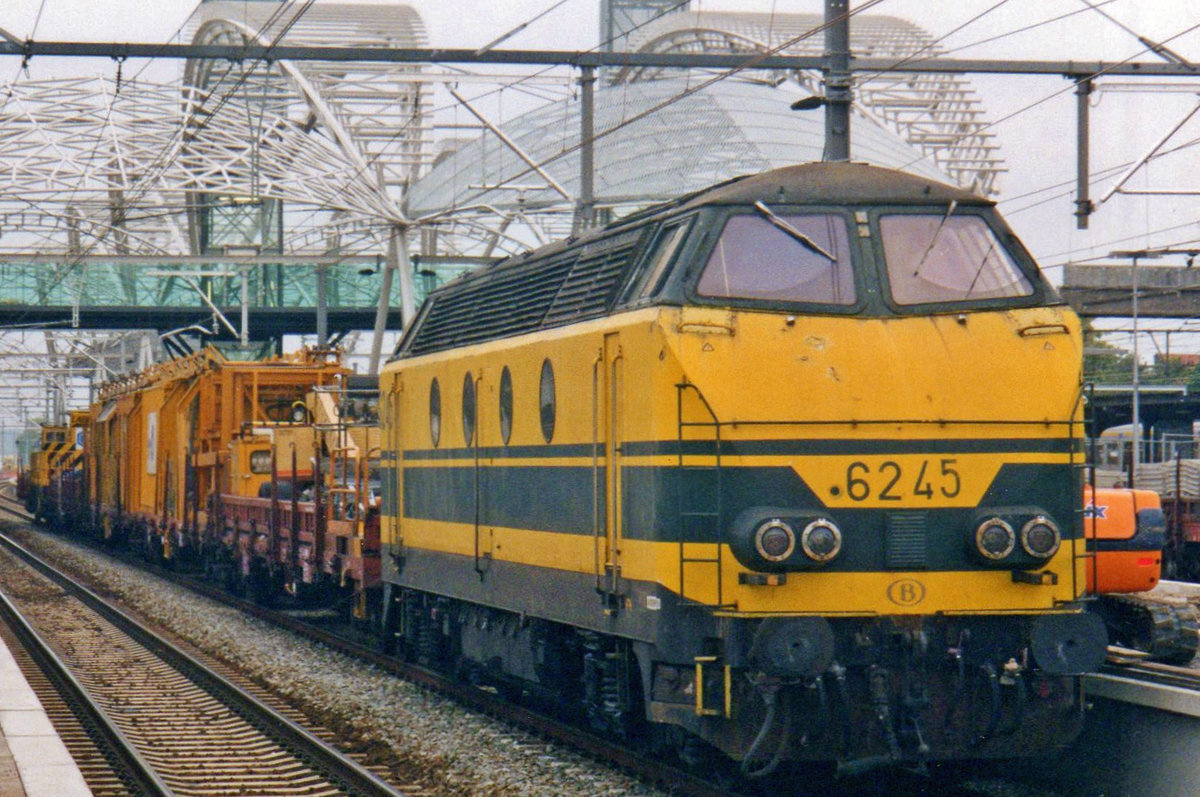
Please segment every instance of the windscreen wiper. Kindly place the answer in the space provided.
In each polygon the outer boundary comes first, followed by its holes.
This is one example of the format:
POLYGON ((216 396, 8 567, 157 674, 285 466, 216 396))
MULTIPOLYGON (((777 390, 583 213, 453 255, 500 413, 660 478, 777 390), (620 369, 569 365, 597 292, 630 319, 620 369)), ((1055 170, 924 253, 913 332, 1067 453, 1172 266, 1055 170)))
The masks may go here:
POLYGON ((773 212, 770 208, 760 201, 756 201, 754 205, 771 223, 795 239, 810 251, 823 257, 832 263, 836 263, 837 259, 809 237, 773 212))
POLYGON ((970 298, 982 273, 984 268, 987 264, 989 259, 995 248, 995 241, 992 240, 980 261, 979 265, 976 270, 973 278, 966 292, 965 298, 970 298))
POLYGON ((943 216, 930 241, 913 271, 912 277, 918 276, 921 269, 934 247, 939 237, 947 222, 956 210, 957 204, 957 200, 952 200, 945 215, 943 216))

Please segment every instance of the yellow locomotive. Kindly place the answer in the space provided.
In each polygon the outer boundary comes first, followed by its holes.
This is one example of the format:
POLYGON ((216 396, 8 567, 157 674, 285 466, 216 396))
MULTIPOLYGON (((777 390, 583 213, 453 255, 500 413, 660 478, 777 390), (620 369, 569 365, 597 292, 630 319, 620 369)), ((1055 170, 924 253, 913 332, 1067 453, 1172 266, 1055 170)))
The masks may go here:
POLYGON ((64 486, 64 475, 70 473, 76 482, 82 462, 83 437, 82 429, 86 424, 87 412, 71 411, 66 426, 42 423, 38 448, 30 452, 28 469, 19 487, 26 509, 42 522, 58 522, 62 520, 65 506, 64 489, 71 495, 72 487, 64 486))
POLYGON ((1098 619, 1080 612, 1087 562, 1081 522, 1081 340, 1079 324, 989 202, 962 190, 899 172, 859 164, 808 164, 737 179, 459 279, 432 293, 382 374, 385 632, 408 654, 498 687, 579 709, 598 728, 675 747, 686 761, 711 760, 714 747, 752 776, 765 777, 785 763, 812 760, 853 764, 1045 754, 1073 739, 1083 714, 1076 675, 1099 666, 1107 643, 1098 619))

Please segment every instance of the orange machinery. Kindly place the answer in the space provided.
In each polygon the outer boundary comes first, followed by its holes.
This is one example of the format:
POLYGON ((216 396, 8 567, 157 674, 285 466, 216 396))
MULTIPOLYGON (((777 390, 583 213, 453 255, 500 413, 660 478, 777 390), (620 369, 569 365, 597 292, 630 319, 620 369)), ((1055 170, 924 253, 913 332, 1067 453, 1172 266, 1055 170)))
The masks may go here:
POLYGON ((1200 620, 1195 609, 1185 600, 1147 593, 1159 584, 1167 527, 1159 496, 1155 491, 1123 488, 1084 489, 1085 532, 1092 555, 1087 562, 1088 591, 1096 597, 1089 607, 1103 619, 1111 642, 1152 660, 1175 665, 1185 665, 1192 661, 1200 647, 1200 620))
POLYGON ((1087 566, 1088 590, 1094 594, 1143 592, 1153 589, 1160 581, 1166 526, 1160 499, 1156 491, 1121 488, 1097 488, 1094 492, 1090 485, 1084 487, 1084 515, 1085 533, 1095 556, 1088 559, 1087 566))
POLYGON ((334 384, 349 371, 341 365, 339 351, 326 349, 305 349, 290 355, 259 361, 233 361, 211 346, 193 355, 160 363, 138 374, 102 386, 92 410, 86 471, 89 475, 88 493, 94 516, 106 539, 140 541, 149 557, 168 561, 197 549, 200 534, 207 524, 214 493, 254 494, 270 474, 253 476, 249 468, 233 467, 231 442, 246 429, 286 419, 310 389, 334 384), (247 476, 234 484, 231 472, 247 476))
POLYGON ((350 615, 364 620, 377 611, 381 583, 378 481, 380 431, 376 406, 378 389, 317 388, 295 407, 306 417, 246 429, 231 441, 230 476, 240 489, 219 494, 205 542, 205 567, 232 588, 250 593, 256 599, 266 603, 286 593, 304 602, 333 603, 350 615))

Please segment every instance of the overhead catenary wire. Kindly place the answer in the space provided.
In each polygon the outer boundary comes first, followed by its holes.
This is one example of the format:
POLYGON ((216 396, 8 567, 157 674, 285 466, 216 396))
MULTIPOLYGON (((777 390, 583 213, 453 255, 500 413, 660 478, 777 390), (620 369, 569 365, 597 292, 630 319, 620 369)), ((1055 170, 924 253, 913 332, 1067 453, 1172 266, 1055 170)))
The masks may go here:
MULTIPOLYGON (((593 143, 660 111, 721 81, 755 67, 759 62, 784 50, 843 21, 879 4, 885 0, 868 0, 856 8, 848 11, 832 21, 823 23, 776 46, 750 56, 740 64, 720 72, 663 100, 644 110, 624 119, 616 125, 596 133, 586 141, 582 140, 539 162, 538 166, 543 168, 567 155, 579 150, 587 143, 593 143)), ((528 168, 516 174, 502 179, 489 186, 490 190, 512 183, 534 172, 534 168, 528 168)), ((465 204, 472 204, 489 191, 480 191, 467 199, 465 204)))
POLYGON ((1088 0, 1079 0, 1082 4, 1092 11, 1098 14, 1137 39, 1140 43, 1165 60, 1173 63, 1190 64, 1188 61, 1169 48, 1165 47, 1165 43, 1156 42, 1141 34, 1123 23, 1102 9, 1100 4, 1096 4, 1088 0))
MULTIPOLYGON (((967 135, 976 135, 980 132, 996 127, 1053 99, 1075 90, 1074 85, 1070 85, 1031 102, 998 119, 992 121, 972 131, 968 134, 958 134, 958 139, 967 135)), ((1097 71, 1084 76, 1076 76, 1080 80, 1094 80, 1104 76, 1119 67, 1132 62, 1138 57, 1153 50, 1147 47, 1125 58, 1107 65, 1097 71)), ((1163 41, 1163 45, 1175 40, 1200 29, 1200 23, 1196 23, 1182 30, 1163 41)), ((919 162, 922 158, 916 158, 900 166, 902 170, 910 167, 919 162)))
MULTIPOLYGON (((548 163, 556 158, 561 157, 565 154, 569 153, 573 148, 568 148, 566 149, 565 149, 561 152, 556 154, 556 155, 551 157, 550 159, 545 162, 548 163)), ((508 86, 497 89, 492 92, 488 92, 483 95, 478 95, 481 96, 487 96, 487 95, 495 92, 496 91, 501 91, 507 88, 511 88, 514 86, 519 85, 521 81, 516 81, 515 83, 511 84, 508 86)), ((555 4, 545 11, 541 12, 538 16, 538 17, 542 16, 555 8, 557 8, 562 3, 559 3, 555 4)), ((1002 2, 994 5, 995 6, 992 6, 993 9, 1003 4, 1007 0, 1002 0, 1002 2)), ((599 137, 613 131, 604 131, 599 135, 601 136, 597 136, 594 138, 599 138, 599 137)), ((543 74, 548 71, 550 70, 548 69, 545 70, 541 70, 540 72, 536 73, 534 73, 538 75, 543 74)), ((851 13, 857 13, 863 10, 866 7, 857 9, 853 12, 851 13)), ((357 179, 358 174, 351 176, 350 180, 357 179)), ((519 175, 518 177, 510 178, 510 182, 512 180, 519 179, 519 175)), ((519 29, 523 29, 524 22, 523 24, 518 26, 519 29)), ((634 120, 626 120, 626 123, 629 123, 631 121, 636 121, 634 120)), ((961 26, 958 28, 955 29, 958 30, 966 26, 961 26)), ((658 109, 658 108, 654 109, 651 109, 651 113, 658 109)), ((439 110, 438 109, 434 109, 433 113, 435 113, 439 110)), ((1111 2, 1114 0, 1105 0, 1105 2, 1111 2)), ((939 37, 939 42, 940 40, 945 37, 939 37)), ((521 174, 523 175, 528 173, 529 172, 525 172, 521 174)), ((673 6, 672 9, 668 9, 668 12, 674 8, 673 6)), ((1043 24, 1048 24, 1048 20, 1046 23, 1040 23, 1043 24)), ((784 46, 788 46, 786 42, 784 46)), ((301 233, 301 235, 307 234, 305 233, 301 233)), ((672 101, 674 100, 668 100, 668 102, 672 101)), ((659 106, 660 109, 663 106, 659 106)), ((679 4, 677 5, 683 5, 681 4, 683 3, 679 4)), ((985 14, 989 12, 984 12, 985 14)), ((1030 27, 1032 26, 1028 26, 1026 27, 1030 27)), ((991 10, 990 8, 989 11, 991 10)), ((775 48, 778 49, 780 48, 775 48)), ((574 147, 577 148, 579 147, 574 147)), ((475 195, 478 196, 480 195, 475 195)))
MULTIPOLYGON (((36 36, 37 29, 40 23, 46 4, 47 0, 40 0, 33 24, 25 41, 33 41, 36 36)), ((29 59, 28 53, 26 53, 18 67, 17 71, 12 80, 15 82, 19 79, 22 72, 27 68, 29 59)))
MULTIPOLYGON (((1200 25, 1193 25, 1177 33, 1160 43, 1156 42, 1149 42, 1143 37, 1137 36, 1138 40, 1144 45, 1144 49, 1112 65, 1107 69, 1112 69, 1148 52, 1155 52, 1161 55, 1166 44, 1188 34, 1200 27, 1200 25)), ((972 132, 974 134, 1003 123, 1048 101, 1067 92, 1075 90, 1073 86, 1068 86, 1021 108, 1001 118, 988 123, 982 128, 972 132)), ((1103 14, 1098 5, 1081 0, 1087 6, 1086 10, 1090 10, 1102 13, 1105 17, 1111 19, 1109 15, 1103 14)), ((1085 78, 1092 81, 1105 74, 1106 70, 1101 70, 1085 78)), ((900 168, 906 168, 916 163, 920 159, 914 159, 900 168)), ((1129 32, 1137 34, 1126 27, 1122 25, 1129 32)))
MULTIPOLYGON (((227 94, 226 100, 228 101, 228 96, 227 94)), ((220 107, 219 105, 218 107, 220 107)))
MULTIPOLYGON (((1006 217, 1011 217, 1072 195, 1076 181, 1072 179, 1026 191, 1025 193, 1001 199, 999 203, 1003 204, 1033 197, 1051 191, 1064 188, 1070 189, 1014 209, 1007 209, 1005 213, 1006 217)), ((1089 176, 1089 187, 1095 187, 1103 180, 1128 168, 1135 162, 1131 160, 1095 170, 1089 176)), ((1200 136, 1177 146, 1161 151, 1155 160, 1160 159, 1200 145, 1200 136)), ((1156 231, 1151 231, 1147 234, 1153 235, 1156 231)))
POLYGON ((924 44, 913 53, 900 59, 885 69, 874 72, 859 78, 857 82, 866 82, 890 72, 899 71, 904 65, 921 61, 921 54, 929 51, 951 36, 975 23, 1010 2, 1010 0, 999 0, 986 9, 942 35, 924 44))
MULTIPOLYGON (((591 138, 593 142, 676 102, 719 81, 751 67, 744 64, 733 68, 667 99, 647 110, 609 129, 596 134, 591 138)), ((1000 0, 987 9, 945 34, 922 46, 918 52, 897 61, 891 68, 898 69, 905 64, 923 61, 919 54, 936 46, 948 37, 962 30, 1010 1, 1000 0)), ((775 54, 824 29, 828 26, 823 25, 756 55, 753 61, 775 54)), ((538 165, 542 167, 582 147, 583 141, 542 161, 538 165)), ((516 175, 498 182, 493 188, 518 180, 530 174, 531 170, 527 169, 516 175)), ((1024 27, 1020 30, 1028 30, 1051 23, 1076 13, 1075 12, 1024 27)), ((848 12, 847 16, 853 16, 873 6, 875 2, 868 2, 848 12)), ((487 192, 480 192, 464 201, 469 205, 487 192)), ((966 135, 974 135, 991 126, 986 125, 966 135)), ((914 160, 900 168, 907 168, 918 161, 914 160)), ((1103 0, 1107 4, 1115 0, 1103 0)), ((876 76, 884 73, 872 73, 876 76)))
MULTIPOLYGON (((940 57, 957 53, 987 44, 991 44, 996 42, 1022 33, 1026 33, 1072 17, 1088 13, 1088 8, 1081 8, 1052 17, 1001 33, 992 35, 980 40, 950 48, 940 53, 940 57)), ((1104 6, 1120 1, 1118 0, 1101 0, 1096 6, 1104 6)))
POLYGON ((478 49, 475 54, 482 55, 490 51, 500 44, 523 31, 531 25, 559 8, 571 0, 559 0, 548 8, 499 36, 478 49))

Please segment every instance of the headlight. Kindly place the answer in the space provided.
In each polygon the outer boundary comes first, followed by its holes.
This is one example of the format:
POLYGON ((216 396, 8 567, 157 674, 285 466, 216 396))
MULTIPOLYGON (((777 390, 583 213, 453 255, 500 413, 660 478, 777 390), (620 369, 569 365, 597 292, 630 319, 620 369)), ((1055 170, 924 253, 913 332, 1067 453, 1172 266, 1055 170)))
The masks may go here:
POLYGON ((782 520, 775 518, 762 523, 756 530, 754 534, 754 543, 758 554, 764 559, 770 562, 779 562, 785 560, 794 552, 796 544, 796 535, 792 527, 782 520))
POLYGON ((823 563, 832 560, 840 553, 842 542, 842 536, 839 528, 832 522, 826 519, 819 519, 807 524, 801 536, 801 546, 806 556, 815 561, 823 563))
POLYGON ((1059 548, 1061 537, 1060 531, 1054 522, 1042 515, 1038 515, 1027 522, 1022 528, 1020 537, 1022 548, 1031 556, 1041 559, 1047 559, 1053 556, 1059 548))
POLYGON ((1008 556, 1014 549, 1016 542, 1016 535, 1011 525, 999 518, 994 518, 987 519, 977 527, 975 534, 976 547, 980 554, 989 560, 998 561, 1008 556))

